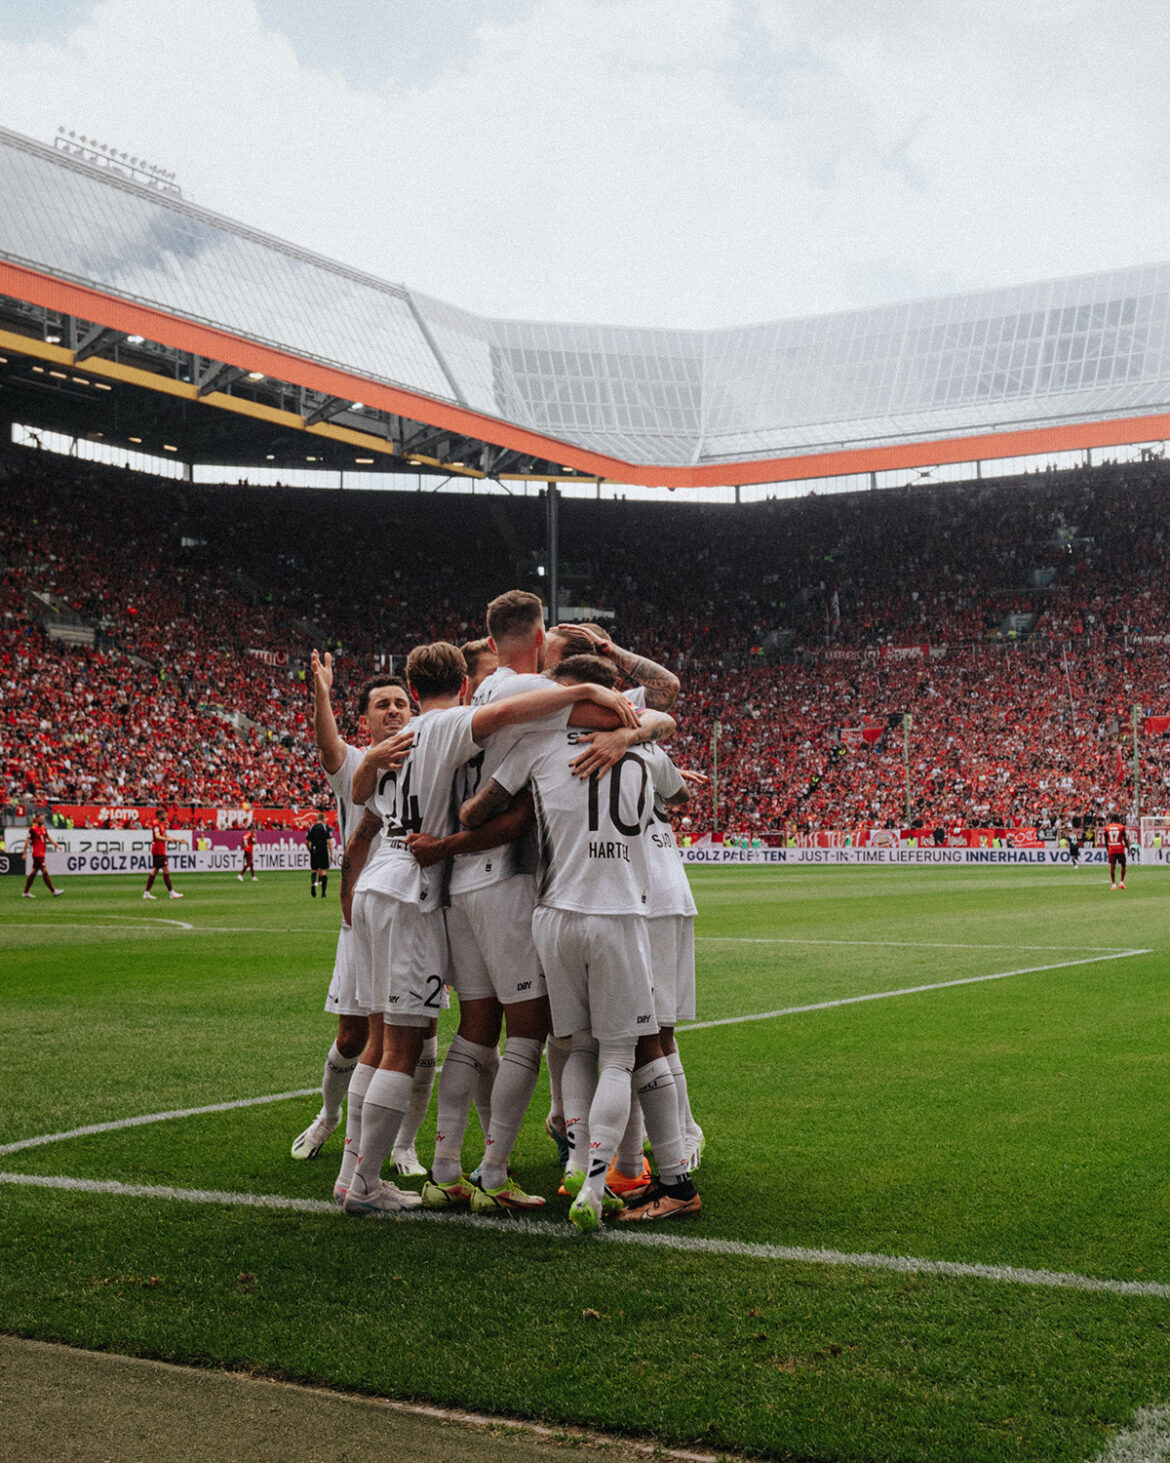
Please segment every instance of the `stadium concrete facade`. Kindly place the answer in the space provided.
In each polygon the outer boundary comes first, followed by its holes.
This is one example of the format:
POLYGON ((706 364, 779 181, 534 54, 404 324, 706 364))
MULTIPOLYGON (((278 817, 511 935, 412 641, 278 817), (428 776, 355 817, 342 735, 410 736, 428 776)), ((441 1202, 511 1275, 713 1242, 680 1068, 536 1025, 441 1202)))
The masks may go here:
POLYGON ((490 477, 576 475, 625 483, 678 487, 759 483, 1162 440, 1170 436, 1170 263, 875 308, 716 330, 694 331, 489 319, 346 267, 191 204, 125 159, 63 136, 53 148, 0 128, 0 349, 90 371, 102 377, 325 438, 408 465, 490 477))

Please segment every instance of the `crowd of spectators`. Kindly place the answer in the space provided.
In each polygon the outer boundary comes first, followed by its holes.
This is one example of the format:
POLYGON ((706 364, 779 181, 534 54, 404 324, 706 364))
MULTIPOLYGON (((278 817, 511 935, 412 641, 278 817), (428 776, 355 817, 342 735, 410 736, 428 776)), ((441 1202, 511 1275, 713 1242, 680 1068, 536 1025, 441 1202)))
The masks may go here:
MULTIPOLYGON (((679 763, 712 772, 712 728, 719 723, 719 827, 745 833, 904 824, 1037 825, 1132 803, 1133 715, 1170 715, 1169 469, 1156 461, 1004 480, 728 506, 564 500, 561 511, 562 603, 613 610, 616 639, 678 670, 684 689, 673 751, 679 763)), ((382 656, 402 656, 418 641, 481 635, 484 603, 503 587, 535 586, 545 538, 545 506, 537 498, 212 487, 156 480, 13 447, 0 454, 0 793, 12 804, 327 806, 329 794, 312 750, 306 663, 313 646, 335 650, 341 708, 382 656), (82 622, 97 644, 70 646, 47 635, 57 605, 82 622)), ((1165 736, 1141 735, 1138 753, 1145 811, 1170 805, 1170 759, 1165 736)), ((696 834, 712 827, 716 811, 710 792, 688 811, 696 834)))

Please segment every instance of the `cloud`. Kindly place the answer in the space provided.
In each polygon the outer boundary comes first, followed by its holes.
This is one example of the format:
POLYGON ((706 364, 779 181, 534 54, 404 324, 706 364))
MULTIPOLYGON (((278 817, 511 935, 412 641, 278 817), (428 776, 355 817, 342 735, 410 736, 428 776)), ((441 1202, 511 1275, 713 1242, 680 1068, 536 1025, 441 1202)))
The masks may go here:
MULTIPOLYGON (((739 323, 1135 263, 1165 256, 1170 204, 1164 139, 1169 47, 1159 7, 1142 0, 1027 0, 941 5, 929 0, 655 0, 544 0, 471 6, 473 21, 446 65, 390 68, 380 86, 350 79, 334 44, 314 48, 273 28, 281 8, 246 0, 100 0, 64 40, 0 42, 0 122, 46 140, 62 122, 173 168, 197 202, 483 314, 687 326, 739 323)), ((355 6, 346 42, 358 47, 380 7, 355 6)), ((407 48, 417 54, 427 38, 412 31, 407 48)))

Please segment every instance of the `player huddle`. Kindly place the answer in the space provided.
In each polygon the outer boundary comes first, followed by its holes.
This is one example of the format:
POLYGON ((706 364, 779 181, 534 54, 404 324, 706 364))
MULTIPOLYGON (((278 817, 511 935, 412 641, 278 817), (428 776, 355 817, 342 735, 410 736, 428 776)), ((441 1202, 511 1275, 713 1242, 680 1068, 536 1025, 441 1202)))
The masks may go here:
POLYGON ((444 642, 417 647, 406 661, 406 685, 392 676, 373 680, 362 692, 359 724, 371 741, 365 752, 341 740, 330 704, 332 664, 314 655, 314 726, 321 758, 336 797, 343 844, 341 895, 343 921, 327 1008, 339 1017, 338 1036, 326 1060, 321 1114, 293 1143, 293 1157, 314 1158, 346 1109, 345 1149, 333 1196, 349 1214, 394 1214, 417 1206, 535 1212, 546 1200, 525 1191, 510 1172, 511 1152, 531 1101, 546 1043, 553 1103, 546 1125, 561 1154, 570 1220, 582 1233, 598 1229, 604 1214, 635 1223, 697 1214, 701 1206, 691 1176, 704 1141, 691 1113, 673 1026, 694 1016, 693 903, 665 809, 688 799, 687 781, 656 743, 671 734, 678 683, 673 674, 582 627, 545 628, 537 596, 510 590, 487 606, 488 639, 461 650, 444 642), (429 1173, 418 1161, 413 1142, 432 1093, 436 1021, 449 985, 459 999, 459 1024, 438 1080, 436 1147, 429 1173), (473 1104, 484 1136, 481 1159, 468 1175, 466 1136, 473 1104), (382 1177, 387 1166, 426 1179, 418 1194, 382 1177), (641 1152, 646 1134, 658 1172, 653 1178, 641 1152))

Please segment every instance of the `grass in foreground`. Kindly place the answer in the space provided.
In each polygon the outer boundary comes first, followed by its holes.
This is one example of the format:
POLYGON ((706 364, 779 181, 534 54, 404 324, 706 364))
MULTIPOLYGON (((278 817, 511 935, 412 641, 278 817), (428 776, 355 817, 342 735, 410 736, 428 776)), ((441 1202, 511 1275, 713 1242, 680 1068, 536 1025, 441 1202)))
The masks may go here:
MULTIPOLYGON (((176 1359, 257 1367, 300 1379, 790 1457, 834 1459, 1087 1459, 1140 1407, 1165 1400, 1170 1302, 586 1241, 419 1222, 375 1224, 322 1216, 1 1186, 0 1327, 29 1335, 176 1359)), ((1123 902, 1088 871, 699 870, 701 1021, 1049 965, 1053 970, 693 1032, 682 1039, 696 1111, 710 1135, 702 1221, 675 1234, 1071 1271, 1104 1278, 1170 1281, 1161 1234, 1168 1193, 1160 1108, 1168 1061, 1160 1037, 1167 950, 1163 873, 1135 873, 1123 902), (1066 962, 1138 946, 1154 954, 1079 966, 1066 962)), ((299 878, 270 878, 253 887, 212 876, 188 881, 188 899, 157 912, 197 927, 159 926, 120 879, 69 880, 69 899, 5 906, 4 1084, 1 1143, 90 1122, 312 1086, 331 1033, 320 1008, 332 953, 337 905, 308 901, 299 878)), ((287 1161, 288 1141, 315 1109, 309 1098, 72 1140, 0 1157, 6 1170, 324 1199, 335 1172, 330 1148, 315 1165, 287 1161)), ((516 1160, 525 1186, 555 1192, 551 1147, 530 1118, 516 1160)))

